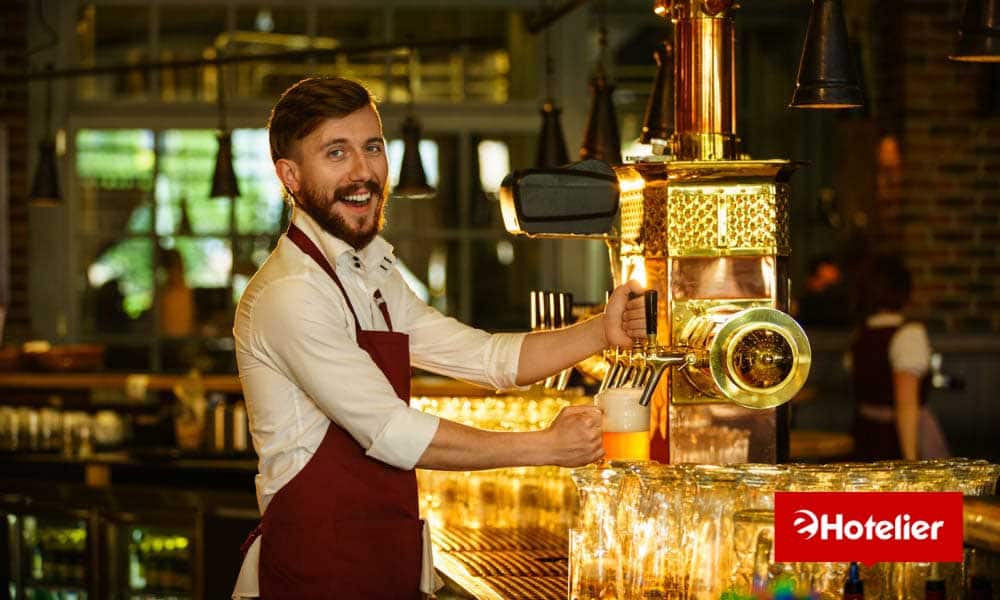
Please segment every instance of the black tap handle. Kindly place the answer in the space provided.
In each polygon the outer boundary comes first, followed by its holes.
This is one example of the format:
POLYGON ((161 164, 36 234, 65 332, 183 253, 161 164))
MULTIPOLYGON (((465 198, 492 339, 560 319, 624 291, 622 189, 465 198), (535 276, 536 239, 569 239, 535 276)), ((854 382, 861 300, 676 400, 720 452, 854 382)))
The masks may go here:
POLYGON ((548 310, 548 298, 549 292, 540 290, 537 296, 538 304, 539 328, 545 330, 551 328, 551 314, 548 310))
POLYGON ((644 292, 644 302, 646 326, 646 332, 648 340, 655 345, 657 333, 658 299, 658 292, 654 289, 649 289, 644 292))
POLYGON ((560 328, 564 325, 562 318, 559 294, 558 292, 553 291, 548 293, 548 307, 551 320, 552 329, 556 329, 560 328))
POLYGON ((560 314, 564 325, 568 325, 572 323, 573 297, 572 293, 567 292, 560 294, 560 314))
POLYGON ((530 329, 533 331, 539 329, 540 319, 538 308, 537 296, 539 292, 532 290, 530 292, 530 329))

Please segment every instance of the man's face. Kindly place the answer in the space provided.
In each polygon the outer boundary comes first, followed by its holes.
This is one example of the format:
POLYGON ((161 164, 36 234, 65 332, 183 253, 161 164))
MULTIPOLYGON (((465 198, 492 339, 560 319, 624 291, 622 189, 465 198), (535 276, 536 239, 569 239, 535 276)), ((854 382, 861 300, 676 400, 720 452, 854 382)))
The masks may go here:
POLYGON ((329 119, 300 141, 294 159, 280 159, 276 165, 279 176, 295 199, 297 204, 328 232, 357 249, 365 247, 381 229, 383 207, 387 192, 388 168, 380 120, 370 105, 341 118, 329 119))

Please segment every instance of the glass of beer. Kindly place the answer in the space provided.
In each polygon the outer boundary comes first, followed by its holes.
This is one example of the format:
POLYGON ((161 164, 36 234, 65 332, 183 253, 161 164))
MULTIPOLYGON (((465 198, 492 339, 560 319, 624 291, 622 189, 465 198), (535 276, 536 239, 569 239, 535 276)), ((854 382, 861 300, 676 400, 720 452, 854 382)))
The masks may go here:
POLYGON ((603 410, 603 445, 605 453, 605 460, 649 460, 650 407, 640 405, 639 400, 643 392, 643 388, 609 388, 595 395, 595 404, 603 410))

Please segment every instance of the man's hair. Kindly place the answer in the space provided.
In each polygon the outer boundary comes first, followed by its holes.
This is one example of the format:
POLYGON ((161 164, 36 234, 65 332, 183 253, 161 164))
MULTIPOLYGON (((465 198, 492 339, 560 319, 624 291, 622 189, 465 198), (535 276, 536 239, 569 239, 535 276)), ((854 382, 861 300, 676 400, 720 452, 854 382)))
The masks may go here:
POLYGON ((306 78, 290 86, 281 96, 272 109, 268 122, 269 138, 271 157, 274 162, 282 158, 289 158, 294 152, 296 143, 308 135, 327 119, 344 117, 366 106, 371 106, 377 112, 372 94, 359 82, 339 77, 306 78))

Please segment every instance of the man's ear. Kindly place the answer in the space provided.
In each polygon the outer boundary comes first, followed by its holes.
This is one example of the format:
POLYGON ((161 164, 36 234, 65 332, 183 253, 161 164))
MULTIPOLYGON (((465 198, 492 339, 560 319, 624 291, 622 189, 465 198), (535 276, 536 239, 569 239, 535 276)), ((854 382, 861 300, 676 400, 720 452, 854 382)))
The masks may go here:
POLYGON ((298 166, 294 161, 283 158, 275 161, 275 171, 277 176, 288 192, 294 195, 299 191, 300 183, 298 166))

